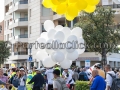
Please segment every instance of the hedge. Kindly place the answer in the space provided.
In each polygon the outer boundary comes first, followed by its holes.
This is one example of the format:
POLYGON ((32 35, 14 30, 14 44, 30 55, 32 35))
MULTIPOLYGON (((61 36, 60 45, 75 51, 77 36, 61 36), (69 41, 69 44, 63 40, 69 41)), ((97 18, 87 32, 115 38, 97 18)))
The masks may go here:
POLYGON ((86 81, 76 81, 75 90, 90 90, 90 86, 87 84, 90 82, 86 81))

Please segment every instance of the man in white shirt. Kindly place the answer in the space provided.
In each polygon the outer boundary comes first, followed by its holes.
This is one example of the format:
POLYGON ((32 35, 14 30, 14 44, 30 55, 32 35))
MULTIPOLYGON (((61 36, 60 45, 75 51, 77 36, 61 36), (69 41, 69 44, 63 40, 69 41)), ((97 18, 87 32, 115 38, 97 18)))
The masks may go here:
POLYGON ((69 87, 70 89, 74 88, 74 83, 75 83, 72 76, 73 76, 73 74, 75 73, 71 72, 71 70, 65 69, 62 74, 62 76, 65 80, 67 85, 71 85, 69 87))
POLYGON ((53 72, 53 68, 50 68, 46 70, 45 74, 47 78, 48 84, 48 90, 53 90, 53 78, 54 80, 53 72))
POLYGON ((110 65, 106 65, 105 67, 106 75, 106 81, 105 79, 106 83, 106 90, 110 90, 113 80, 111 76, 111 75, 114 76, 115 76, 115 75, 114 71, 111 71, 111 69, 110 65))

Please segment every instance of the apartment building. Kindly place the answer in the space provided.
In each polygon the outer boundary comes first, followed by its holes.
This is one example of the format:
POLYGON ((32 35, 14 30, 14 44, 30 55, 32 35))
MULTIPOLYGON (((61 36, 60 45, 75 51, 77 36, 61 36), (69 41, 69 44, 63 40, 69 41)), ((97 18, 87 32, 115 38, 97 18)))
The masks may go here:
POLYGON ((3 21, 1 22, 0 23, 0 41, 4 41, 4 21, 3 21))
MULTIPOLYGON (((35 42, 40 35, 41 33, 45 31, 43 25, 44 21, 48 19, 50 19, 54 21, 55 25, 59 25, 58 24, 65 26, 65 20, 64 16, 57 15, 56 13, 53 13, 51 9, 44 8, 42 4, 42 0, 5 0, 5 10, 4 29, 4 39, 5 41, 9 41, 12 43, 11 48, 11 56, 6 60, 8 61, 4 63, 9 65, 13 63, 18 67, 22 65, 27 65, 28 68, 33 65, 37 67, 39 67, 41 66, 41 62, 40 61, 36 59, 36 54, 37 50, 34 46, 31 48, 28 47, 28 43, 35 43, 35 42), (32 63, 28 62, 28 59, 31 54, 32 56, 32 63)), ((116 10, 115 17, 116 27, 118 28, 120 21, 120 2, 119 2, 116 0, 101 0, 100 4, 107 6, 108 5, 112 7, 116 10)), ((101 56, 94 53, 92 53, 92 57, 90 53, 85 53, 82 55, 80 55, 80 58, 74 63, 79 66, 83 66, 84 64, 84 60, 88 59, 92 61, 92 65, 93 64, 97 62, 100 62, 100 58, 101 56)), ((117 59, 113 57, 113 58, 108 60, 110 64, 114 66, 114 65, 119 66, 118 64, 114 64, 112 61, 120 60, 119 54, 115 54, 118 55, 117 59), (113 60, 111 61, 109 60, 113 60)), ((77 18, 75 18, 72 22, 68 21, 67 22, 68 26, 71 27, 77 22, 77 18)))

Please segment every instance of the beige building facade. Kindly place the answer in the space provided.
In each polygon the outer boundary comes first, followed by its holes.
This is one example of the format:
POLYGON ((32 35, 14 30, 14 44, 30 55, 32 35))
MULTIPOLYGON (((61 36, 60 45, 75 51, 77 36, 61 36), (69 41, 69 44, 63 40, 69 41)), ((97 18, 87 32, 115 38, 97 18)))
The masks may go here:
MULTIPOLYGON (((33 45, 32 49, 27 46, 28 43, 35 43, 35 42, 40 35, 41 33, 45 31, 43 25, 44 21, 49 19, 54 21, 55 25, 59 25, 58 24, 65 26, 65 20, 64 16, 56 15, 58 14, 53 13, 51 9, 44 8, 42 4, 42 0, 5 0, 5 7, 4 30, 4 41, 10 41, 11 45, 11 55, 5 64, 9 64, 9 66, 13 63, 18 67, 22 65, 24 65, 28 67, 33 66, 33 65, 40 68, 41 64, 40 60, 37 60, 36 57, 36 53, 38 49, 36 49, 33 45), (29 56, 32 55, 32 63, 28 62, 29 56)), ((79 66, 84 66, 84 61, 87 59, 91 60, 91 65, 97 62, 100 62, 100 55, 96 55, 94 52, 89 53, 84 52, 83 55, 80 55, 80 58, 74 63, 79 66), (90 54, 92 53, 92 55, 90 54)), ((116 11, 115 15, 115 19, 116 25, 119 25, 120 23, 120 2, 116 0, 101 0, 100 4, 103 5, 108 6, 108 5, 112 7, 116 11)), ((110 62, 114 61, 114 63, 116 63, 116 59, 119 62, 120 59, 119 54, 114 54, 119 57, 115 58, 114 59, 114 56, 110 55, 112 56, 108 59, 108 63, 112 65, 117 67, 120 66, 119 64, 115 64, 114 64, 110 62), (110 58, 112 58, 113 56, 113 59, 110 58)), ((77 22, 77 18, 75 18, 72 22, 68 21, 67 22, 68 26, 71 27, 77 22)))
POLYGON ((1 22, 0 23, 0 41, 4 41, 4 21, 3 21, 1 22))

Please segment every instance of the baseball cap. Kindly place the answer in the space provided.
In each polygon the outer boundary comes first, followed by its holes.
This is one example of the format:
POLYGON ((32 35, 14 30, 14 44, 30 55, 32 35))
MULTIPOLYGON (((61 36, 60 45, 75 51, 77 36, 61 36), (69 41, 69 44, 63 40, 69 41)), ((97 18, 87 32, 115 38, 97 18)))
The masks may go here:
POLYGON ((41 72, 42 70, 39 68, 38 68, 34 70, 39 71, 41 72))
POLYGON ((24 68, 21 68, 20 71, 25 71, 24 68))

